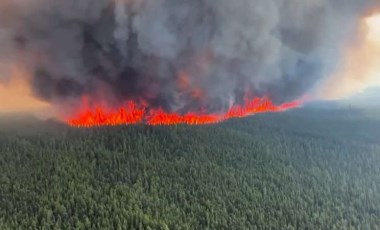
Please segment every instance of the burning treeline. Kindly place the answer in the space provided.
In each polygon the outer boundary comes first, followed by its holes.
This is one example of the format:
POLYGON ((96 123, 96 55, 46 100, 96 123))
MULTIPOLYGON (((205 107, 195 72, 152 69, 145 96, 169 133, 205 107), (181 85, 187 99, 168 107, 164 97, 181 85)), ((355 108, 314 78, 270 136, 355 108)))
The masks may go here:
POLYGON ((239 117, 261 112, 273 112, 299 106, 304 95, 313 93, 322 81, 334 71, 345 48, 351 44, 360 20, 367 11, 380 5, 374 0, 235 0, 196 0, 192 1, 182 0, 34 0, 2 0, 0 5, 0 76, 5 80, 12 77, 8 70, 9 66, 17 66, 28 73, 26 78, 36 97, 52 104, 69 124, 81 126, 104 125, 145 122, 151 124, 168 124, 179 123, 200 124, 217 122, 233 117, 239 117))

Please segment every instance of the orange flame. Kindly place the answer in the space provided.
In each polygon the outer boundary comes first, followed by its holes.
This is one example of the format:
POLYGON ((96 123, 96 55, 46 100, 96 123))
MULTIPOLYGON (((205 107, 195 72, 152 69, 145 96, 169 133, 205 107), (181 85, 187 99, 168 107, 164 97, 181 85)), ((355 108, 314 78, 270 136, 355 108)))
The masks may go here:
POLYGON ((167 112, 162 109, 148 109, 146 105, 139 105, 132 101, 127 102, 124 106, 116 109, 109 109, 99 105, 89 106, 88 98, 84 97, 82 102, 83 106, 82 110, 77 114, 67 120, 68 124, 75 127, 111 126, 144 123, 154 126, 159 125, 173 125, 177 124, 200 125, 218 123, 233 118, 244 117, 260 113, 273 112, 281 112, 290 109, 299 107, 303 102, 303 100, 297 100, 289 103, 285 103, 280 105, 275 105, 268 97, 259 98, 255 98, 252 100, 248 100, 242 105, 237 105, 232 107, 225 113, 219 113, 207 114, 192 112, 184 114, 180 114, 172 112, 167 112))

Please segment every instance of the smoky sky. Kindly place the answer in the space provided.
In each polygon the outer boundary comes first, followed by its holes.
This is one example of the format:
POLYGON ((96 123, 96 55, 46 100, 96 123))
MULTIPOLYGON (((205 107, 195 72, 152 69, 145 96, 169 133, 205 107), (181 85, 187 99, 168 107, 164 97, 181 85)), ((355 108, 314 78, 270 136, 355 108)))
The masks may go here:
POLYGON ((0 8, 0 76, 6 78, 7 67, 16 65, 26 69, 29 74, 29 80, 35 95, 46 101, 63 103, 75 101, 85 95, 97 100, 106 100, 111 104, 131 100, 143 100, 153 107, 161 107, 171 111, 184 111, 195 108, 224 109, 243 100, 246 95, 257 96, 268 96, 277 102, 289 101, 301 96, 309 91, 334 68, 344 47, 354 35, 358 18, 377 1, 360 0, 155 0, 1 0, 0 8))

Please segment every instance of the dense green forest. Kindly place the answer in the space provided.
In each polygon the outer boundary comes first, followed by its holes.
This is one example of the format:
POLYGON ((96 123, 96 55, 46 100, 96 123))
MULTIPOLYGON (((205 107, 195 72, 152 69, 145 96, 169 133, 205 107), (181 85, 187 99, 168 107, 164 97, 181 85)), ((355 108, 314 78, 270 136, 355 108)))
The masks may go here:
POLYGON ((218 125, 194 126, 149 127, 144 125, 83 129, 71 128, 53 121, 25 121, 21 119, 4 119, 0 124, 0 229, 214 229, 380 229, 380 121, 354 110, 301 109, 279 114, 267 114, 229 121, 218 125))

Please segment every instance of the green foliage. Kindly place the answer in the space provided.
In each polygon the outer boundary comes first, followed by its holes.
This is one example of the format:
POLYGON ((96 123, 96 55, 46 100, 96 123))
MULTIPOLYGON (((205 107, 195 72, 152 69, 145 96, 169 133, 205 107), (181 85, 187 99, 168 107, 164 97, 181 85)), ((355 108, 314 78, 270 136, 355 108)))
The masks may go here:
POLYGON ((19 131, 3 130, 0 135, 0 229, 204 229, 380 229, 380 155, 379 132, 380 122, 340 114, 328 115, 307 111, 297 111, 283 114, 273 114, 232 121, 217 125, 198 127, 181 126, 163 127, 136 126, 86 129, 74 129, 50 122, 25 126, 29 130, 19 131))

